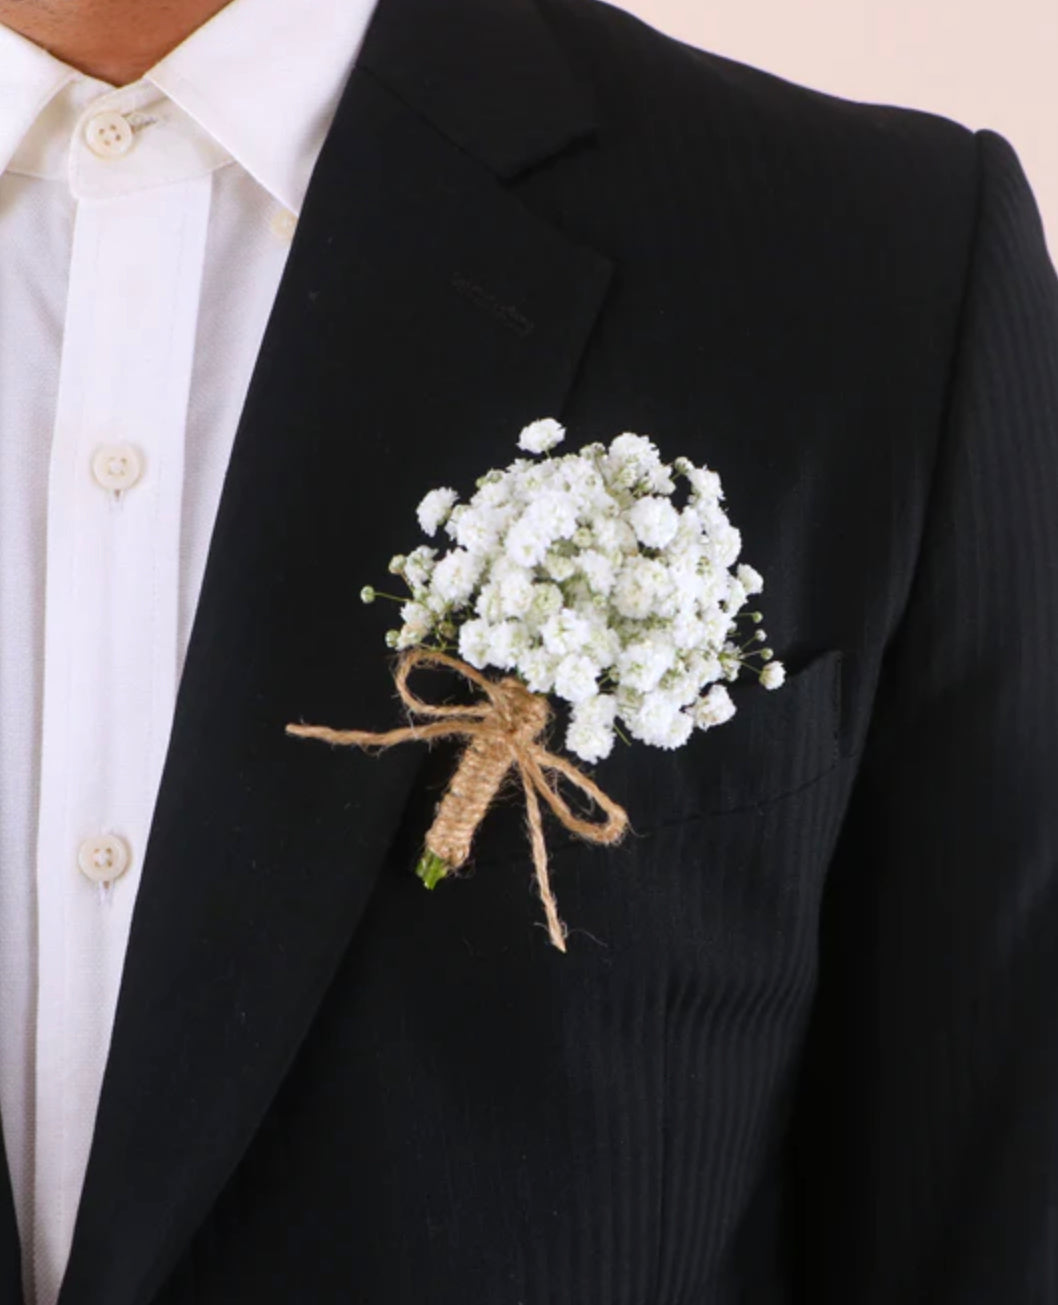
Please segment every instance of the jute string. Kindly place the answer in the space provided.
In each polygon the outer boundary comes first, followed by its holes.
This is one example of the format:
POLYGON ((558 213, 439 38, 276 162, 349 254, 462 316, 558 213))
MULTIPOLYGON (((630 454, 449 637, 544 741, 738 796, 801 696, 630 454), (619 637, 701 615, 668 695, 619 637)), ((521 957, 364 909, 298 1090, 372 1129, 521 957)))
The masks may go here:
POLYGON ((567 830, 595 844, 612 845, 622 838, 628 826, 627 813, 572 762, 546 749, 540 740, 552 716, 546 697, 531 692, 514 677, 492 680, 460 659, 440 652, 412 648, 401 655, 394 677, 398 694, 411 715, 436 719, 383 732, 333 729, 327 726, 287 724, 289 735, 382 750, 406 742, 457 736, 468 739, 459 763, 442 797, 425 840, 426 851, 454 870, 466 864, 474 836, 509 771, 517 769, 525 799, 528 832, 537 885, 545 910, 550 940, 563 953, 568 929, 560 919, 550 883, 540 801, 541 797, 567 830), (484 699, 467 706, 434 705, 417 697, 406 684, 412 669, 440 665, 465 677, 481 690, 484 699), (605 819, 591 822, 576 815, 547 776, 549 771, 560 775, 597 805, 605 819))

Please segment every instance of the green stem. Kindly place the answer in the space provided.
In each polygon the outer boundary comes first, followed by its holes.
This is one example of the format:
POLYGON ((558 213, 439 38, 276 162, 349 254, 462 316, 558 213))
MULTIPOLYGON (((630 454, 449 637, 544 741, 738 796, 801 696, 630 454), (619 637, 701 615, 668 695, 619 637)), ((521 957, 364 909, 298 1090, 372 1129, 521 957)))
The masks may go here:
POLYGON ((420 858, 415 871, 416 875, 420 878, 428 889, 432 889, 448 873, 449 867, 445 860, 427 848, 420 858))

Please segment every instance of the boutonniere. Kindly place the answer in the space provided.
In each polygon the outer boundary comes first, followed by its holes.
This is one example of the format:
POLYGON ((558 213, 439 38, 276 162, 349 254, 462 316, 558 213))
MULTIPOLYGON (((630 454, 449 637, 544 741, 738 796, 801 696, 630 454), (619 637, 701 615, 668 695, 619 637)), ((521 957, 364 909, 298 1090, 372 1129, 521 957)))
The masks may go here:
POLYGON ((723 493, 717 473, 682 456, 667 464, 649 437, 629 432, 562 456, 550 456, 566 432, 553 418, 542 418, 521 430, 517 445, 532 456, 486 472, 465 504, 453 488, 432 488, 417 506, 418 524, 431 539, 442 529, 452 542, 444 551, 426 543, 391 559, 388 569, 407 585, 407 597, 364 587, 361 600, 391 599, 400 605, 401 626, 387 631, 386 643, 399 653, 394 684, 414 723, 382 733, 290 723, 289 734, 369 749, 452 736, 466 739, 461 758, 437 809, 415 872, 429 889, 467 863, 475 832, 511 770, 517 771, 526 806, 529 843, 552 944, 564 952, 567 933, 549 885, 541 799, 569 831, 598 844, 616 844, 627 830, 628 814, 575 763, 544 746, 553 711, 549 696, 566 703, 565 750, 588 765, 608 757, 617 738, 666 749, 680 748, 697 729, 715 728, 736 713, 726 686, 756 654, 765 665, 751 668, 767 690, 781 686, 786 672, 769 647, 746 650, 766 639, 760 627, 742 641, 736 627, 743 616, 757 625, 763 614, 744 610, 747 597, 764 589, 761 575, 745 562, 736 566, 742 539, 722 508, 723 493), (418 698, 407 685, 412 670, 439 665, 465 676, 482 694, 473 705, 435 705, 418 698), (559 777, 593 801, 603 818, 589 821, 575 814, 559 791, 559 777))

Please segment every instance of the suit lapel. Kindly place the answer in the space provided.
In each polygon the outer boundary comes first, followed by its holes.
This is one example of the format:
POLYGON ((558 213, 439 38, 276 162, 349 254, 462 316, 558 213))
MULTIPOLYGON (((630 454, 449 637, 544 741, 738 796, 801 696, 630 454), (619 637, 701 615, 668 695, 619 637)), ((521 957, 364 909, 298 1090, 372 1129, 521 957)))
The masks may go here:
POLYGON ((381 0, 316 168, 255 368, 229 465, 181 687, 132 926, 110 1053, 61 1305, 140 1305, 149 1300, 202 1220, 262 1118, 355 929, 400 823, 424 751, 411 746, 373 757, 289 739, 282 727, 294 718, 385 729, 398 717, 383 636, 386 615, 357 601, 361 584, 384 579, 389 556, 416 543, 414 505, 427 487, 446 482, 466 489, 485 467, 510 460, 516 429, 535 417, 559 413, 606 288, 612 264, 529 213, 500 183, 591 130, 590 108, 529 1, 381 0))

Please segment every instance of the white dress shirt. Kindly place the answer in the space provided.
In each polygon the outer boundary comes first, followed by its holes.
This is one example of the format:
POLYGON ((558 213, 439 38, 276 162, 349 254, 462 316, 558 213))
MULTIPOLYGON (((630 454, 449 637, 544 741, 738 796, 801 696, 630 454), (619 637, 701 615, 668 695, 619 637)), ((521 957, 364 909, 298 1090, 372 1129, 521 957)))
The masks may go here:
POLYGON ((181 670, 230 447, 312 170, 373 11, 373 0, 233 0, 134 83, 117 88, 77 70, 0 25, 0 1112, 22 1243, 28 1305, 53 1305, 67 1260, 108 1047, 129 928, 181 670))

